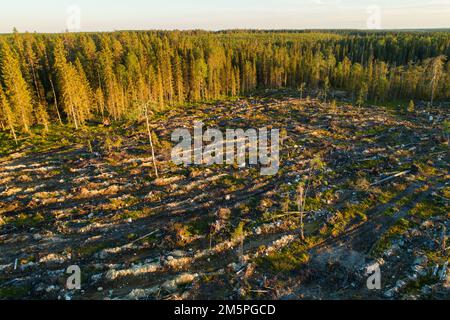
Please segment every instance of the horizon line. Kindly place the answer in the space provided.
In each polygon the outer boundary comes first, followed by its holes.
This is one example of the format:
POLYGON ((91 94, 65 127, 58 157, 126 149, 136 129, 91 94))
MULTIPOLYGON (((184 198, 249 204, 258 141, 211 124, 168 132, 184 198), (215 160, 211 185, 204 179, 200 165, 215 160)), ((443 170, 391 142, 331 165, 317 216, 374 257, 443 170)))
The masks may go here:
MULTIPOLYGON (((153 28, 145 29, 127 29, 107 30, 67 31, 53 31, 49 32, 33 31, 17 31, 17 34, 76 34, 99 33, 137 32, 190 32, 194 31, 201 32, 217 33, 235 31, 260 32, 289 32, 312 31, 347 31, 370 32, 404 31, 408 32, 414 31, 418 32, 423 31, 450 31, 450 26, 446 27, 436 27, 392 28, 371 29, 357 28, 301 28, 297 29, 287 28, 270 28, 266 29, 258 28, 240 28, 218 29, 218 30, 198 28, 186 29, 151 29, 153 28)), ((0 35, 12 35, 16 33, 12 31, 10 32, 0 32, 0 35)))

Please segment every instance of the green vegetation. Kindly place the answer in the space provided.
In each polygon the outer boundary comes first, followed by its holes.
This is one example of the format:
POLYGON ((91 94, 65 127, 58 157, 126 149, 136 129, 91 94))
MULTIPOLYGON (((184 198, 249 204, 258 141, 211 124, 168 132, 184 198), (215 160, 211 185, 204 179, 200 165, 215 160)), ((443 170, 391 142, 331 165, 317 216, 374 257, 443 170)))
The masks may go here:
POLYGON ((428 219, 435 216, 446 216, 448 213, 448 206, 445 205, 433 199, 417 203, 416 205, 410 212, 411 215, 418 216, 423 219, 428 219))
POLYGON ((367 200, 359 204, 347 204, 344 210, 337 212, 329 225, 322 228, 321 233, 323 235, 330 235, 336 237, 347 230, 349 225, 353 223, 359 224, 359 223, 367 221, 367 217, 365 213, 371 208, 372 202, 367 200))
POLYGON ((85 258, 89 257, 98 252, 108 247, 109 243, 98 243, 94 244, 86 245, 76 248, 73 249, 73 253, 78 257, 81 258, 85 258))
POLYGON ((243 238, 245 238, 245 232, 244 230, 245 224, 244 222, 240 222, 234 231, 233 230, 232 236, 232 240, 237 242, 242 241, 243 238))
POLYGON ((415 105, 413 100, 412 99, 409 103, 406 111, 409 113, 414 113, 415 111, 415 105))
MULTIPOLYGON (((51 131, 51 123, 69 123, 73 129, 83 128, 92 120, 110 124, 116 121, 132 121, 143 118, 145 105, 151 102, 154 117, 166 117, 163 111, 186 104, 230 98, 270 89, 290 88, 304 95, 304 91, 314 89, 324 100, 333 89, 343 90, 360 106, 371 100, 375 103, 403 100, 429 100, 431 105, 437 100, 450 98, 450 63, 445 56, 450 56, 450 44, 448 32, 407 32, 385 33, 340 31, 330 32, 264 32, 238 31, 213 33, 200 31, 150 32, 128 32, 77 34, 25 34, 1 35, 0 42, 0 126, 17 145, 34 133, 32 128, 37 125, 45 132, 51 131)), ((106 143, 106 147, 117 148, 116 140, 106 143)), ((332 102, 331 109, 335 109, 336 103, 332 102)))
POLYGON ((14 217, 9 217, 4 219, 6 224, 11 224, 17 227, 34 227, 40 224, 41 223, 46 221, 46 219, 43 214, 39 213, 35 214, 28 214, 22 213, 14 217))
POLYGON ((0 300, 3 299, 22 299, 30 293, 30 287, 28 286, 21 286, 17 287, 10 286, 6 287, 0 288, 0 300))
POLYGON ((400 236, 410 228, 410 223, 409 221, 404 219, 400 219, 396 224, 387 231, 377 243, 373 249, 373 253, 377 254, 381 254, 384 251, 390 248, 392 244, 392 241, 399 237, 400 236))
POLYGON ((434 284, 440 280, 437 276, 433 276, 429 274, 428 275, 419 277, 417 280, 408 282, 405 288, 403 289, 405 293, 412 294, 416 294, 421 293, 421 290, 426 286, 430 286, 434 284))
POLYGON ((188 226, 188 230, 190 234, 197 236, 205 236, 209 232, 211 228, 211 224, 213 223, 213 219, 209 217, 205 216, 200 219, 195 220, 189 223, 188 226))
POLYGON ((246 180, 242 178, 238 177, 238 175, 228 175, 223 177, 222 177, 218 180, 214 182, 216 185, 220 185, 228 191, 226 192, 234 192, 236 191, 244 188, 246 180))
POLYGON ((281 272, 291 272, 299 269, 301 265, 308 263, 310 258, 307 252, 307 247, 303 244, 296 242, 282 249, 281 251, 272 253, 265 257, 262 257, 257 260, 257 264, 276 273, 281 272))

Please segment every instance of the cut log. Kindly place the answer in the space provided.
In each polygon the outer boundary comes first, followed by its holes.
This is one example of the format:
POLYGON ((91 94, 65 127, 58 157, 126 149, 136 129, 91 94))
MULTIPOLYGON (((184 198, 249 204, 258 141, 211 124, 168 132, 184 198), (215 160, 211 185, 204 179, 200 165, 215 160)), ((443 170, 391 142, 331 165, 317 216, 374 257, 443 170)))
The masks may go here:
POLYGON ((135 240, 127 244, 128 246, 131 245, 132 245, 142 240, 143 240, 148 237, 151 236, 156 233, 160 231, 159 230, 160 229, 155 230, 135 240))
POLYGON ((399 177, 406 175, 412 172, 411 170, 407 170, 396 174, 387 178, 381 180, 371 184, 371 186, 376 186, 392 180, 399 177))

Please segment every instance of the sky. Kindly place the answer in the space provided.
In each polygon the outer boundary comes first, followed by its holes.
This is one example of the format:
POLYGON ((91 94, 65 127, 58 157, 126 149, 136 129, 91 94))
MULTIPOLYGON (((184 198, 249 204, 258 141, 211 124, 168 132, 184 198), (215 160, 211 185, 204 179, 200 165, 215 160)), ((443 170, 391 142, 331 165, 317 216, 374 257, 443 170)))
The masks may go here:
POLYGON ((21 32, 36 32, 93 31, 135 30, 162 29, 166 30, 181 29, 203 29, 207 30, 240 29, 330 29, 334 28, 371 29, 445 28, 450 28, 450 0, 39 0, 7 0, 2 3, 0 9, 0 33, 9 33, 15 27, 21 32))

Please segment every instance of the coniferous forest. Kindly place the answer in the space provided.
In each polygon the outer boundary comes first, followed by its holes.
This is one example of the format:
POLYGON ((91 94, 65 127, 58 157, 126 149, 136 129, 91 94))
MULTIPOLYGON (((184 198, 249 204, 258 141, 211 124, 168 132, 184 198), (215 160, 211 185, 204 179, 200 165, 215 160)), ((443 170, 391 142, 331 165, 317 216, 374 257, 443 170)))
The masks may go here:
POLYGON ((65 34, 54 35, 17 33, 0 36, 0 104, 0 122, 3 129, 8 129, 14 136, 16 131, 27 133, 32 125, 39 124, 46 128, 53 121, 69 122, 77 128, 93 117, 102 117, 112 120, 133 119, 143 102, 151 101, 154 106, 169 106, 250 94, 259 89, 291 88, 296 89, 318 89, 326 93, 331 89, 349 91, 354 103, 361 105, 369 100, 375 103, 382 103, 400 99, 433 101, 450 99, 450 36, 448 32, 350 32, 271 32, 241 31, 213 32, 196 31, 180 32, 132 32, 65 34))

